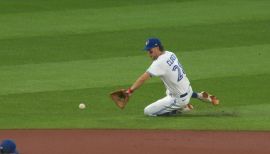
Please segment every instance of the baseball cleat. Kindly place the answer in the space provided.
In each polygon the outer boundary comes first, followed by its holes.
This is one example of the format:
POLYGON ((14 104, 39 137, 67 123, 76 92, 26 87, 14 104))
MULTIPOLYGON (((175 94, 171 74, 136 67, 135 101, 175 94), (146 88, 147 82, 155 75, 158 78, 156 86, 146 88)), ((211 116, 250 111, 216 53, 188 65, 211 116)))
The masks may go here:
POLYGON ((198 98, 203 101, 205 102, 209 102, 213 104, 214 105, 218 105, 219 103, 219 99, 215 96, 203 91, 204 92, 199 93, 198 98))
POLYGON ((178 112, 180 112, 181 113, 190 111, 194 108, 193 105, 189 104, 186 105, 186 106, 178 110, 178 112))
POLYGON ((190 103, 186 105, 186 109, 187 107, 190 111, 191 110, 194 108, 192 104, 190 104, 190 103))

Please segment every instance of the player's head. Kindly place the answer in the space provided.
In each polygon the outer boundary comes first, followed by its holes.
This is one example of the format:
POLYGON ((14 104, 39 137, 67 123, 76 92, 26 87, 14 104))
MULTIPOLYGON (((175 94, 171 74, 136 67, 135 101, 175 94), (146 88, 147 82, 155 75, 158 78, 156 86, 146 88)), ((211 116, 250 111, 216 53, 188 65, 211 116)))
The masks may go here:
POLYGON ((157 38, 149 38, 146 42, 146 44, 144 48, 144 50, 149 51, 150 49, 158 47, 160 51, 164 51, 164 49, 163 45, 162 45, 160 40, 157 38))
POLYGON ((157 38, 149 38, 146 42, 146 44, 144 50, 148 51, 149 56, 154 60, 158 58, 162 53, 164 51, 164 47, 162 46, 161 41, 157 38))
POLYGON ((16 150, 16 144, 11 140, 6 139, 8 140, 3 140, 1 144, 0 145, 0 154, 18 154, 18 152, 16 150))

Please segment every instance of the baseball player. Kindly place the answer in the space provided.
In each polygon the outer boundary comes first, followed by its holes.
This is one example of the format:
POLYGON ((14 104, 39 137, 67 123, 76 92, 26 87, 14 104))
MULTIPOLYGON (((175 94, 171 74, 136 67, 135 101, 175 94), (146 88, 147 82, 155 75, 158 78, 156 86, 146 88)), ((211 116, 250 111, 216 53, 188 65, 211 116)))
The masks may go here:
POLYGON ((211 95, 206 92, 197 93, 193 92, 190 82, 178 58, 174 53, 169 51, 165 51, 163 46, 158 38, 151 38, 146 41, 145 49, 148 53, 148 54, 153 61, 149 68, 148 68, 146 72, 141 75, 127 91, 128 94, 130 95, 141 86, 144 82, 152 77, 160 77, 164 84, 166 88, 166 96, 147 106, 144 110, 144 114, 150 116, 174 115, 179 112, 190 111, 193 107, 189 102, 192 97, 205 101, 210 102, 215 105, 219 103, 219 101, 216 97, 211 95))

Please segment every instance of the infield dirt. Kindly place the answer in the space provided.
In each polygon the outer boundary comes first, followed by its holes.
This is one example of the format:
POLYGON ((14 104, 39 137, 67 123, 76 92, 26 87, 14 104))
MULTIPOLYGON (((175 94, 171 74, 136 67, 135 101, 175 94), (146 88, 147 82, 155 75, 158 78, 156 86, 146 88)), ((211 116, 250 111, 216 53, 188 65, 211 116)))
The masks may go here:
POLYGON ((152 153, 159 154, 181 153, 192 154, 229 154, 270 154, 270 132, 258 132, 236 131, 232 132, 226 131, 227 132, 219 131, 189 131, 167 130, 89 130, 85 129, 77 130, 51 130, 0 130, 0 139, 10 138, 16 141, 20 154, 77 154, 81 153, 90 154, 104 154, 108 153, 113 154, 139 154, 137 153, 148 154, 152 153))

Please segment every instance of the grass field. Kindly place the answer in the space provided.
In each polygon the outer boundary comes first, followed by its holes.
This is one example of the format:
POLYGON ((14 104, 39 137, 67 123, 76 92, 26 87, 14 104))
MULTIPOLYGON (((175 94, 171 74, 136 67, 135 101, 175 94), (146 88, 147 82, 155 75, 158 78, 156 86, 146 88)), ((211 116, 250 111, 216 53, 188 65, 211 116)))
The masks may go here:
POLYGON ((81 0, 23 0, 0 1, 0 129, 39 128, 88 128, 143 129, 181 129, 204 130, 270 130, 270 92, 270 1, 266 0, 150 0, 111 0, 107 1, 81 0), (164 96, 165 90, 161 81, 157 78, 152 79, 140 89, 134 93, 126 109, 120 112, 108 97, 109 92, 116 89, 129 87, 141 73, 145 71, 151 63, 150 58, 142 51, 147 37, 159 37, 167 50, 175 52, 185 68, 194 90, 198 91, 205 90, 215 94, 220 98, 221 104, 216 107, 194 100, 192 102, 195 108, 193 112, 173 117, 147 117, 143 115, 143 107, 164 96), (87 106, 86 110, 79 110, 77 105, 81 102, 85 102, 87 106))

